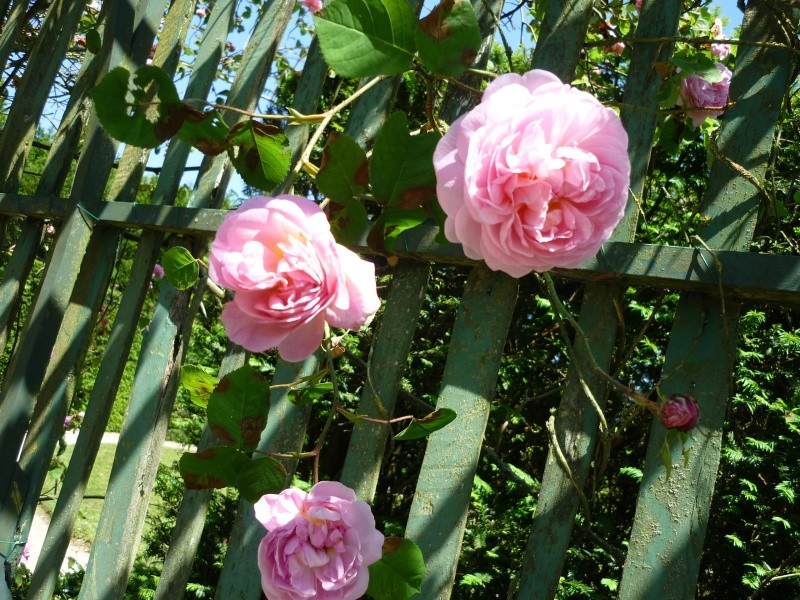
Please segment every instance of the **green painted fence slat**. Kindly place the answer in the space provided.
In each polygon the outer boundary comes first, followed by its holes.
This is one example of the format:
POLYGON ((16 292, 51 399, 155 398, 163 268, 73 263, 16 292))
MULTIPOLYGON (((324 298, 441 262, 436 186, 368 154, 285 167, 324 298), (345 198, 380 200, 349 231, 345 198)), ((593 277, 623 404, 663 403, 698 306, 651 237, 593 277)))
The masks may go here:
MULTIPOLYGON (((378 328, 376 332, 360 401, 357 412, 376 419, 390 419, 393 415, 395 402, 413 339, 415 329, 430 273, 430 267, 424 263, 404 262, 395 267, 391 287, 378 328)), ((355 490, 357 496, 371 504, 374 498, 387 439, 390 431, 388 426, 361 421, 353 430, 340 481, 355 490)))
POLYGON ((518 290, 518 281, 503 273, 493 272, 484 266, 473 268, 468 280, 452 334, 437 408, 451 408, 457 413, 457 418, 449 426, 430 435, 414 496, 405 535, 418 544, 425 558, 427 572, 420 597, 426 600, 449 598, 454 580, 473 482, 503 349, 518 290))
MULTIPOLYGON (((557 591, 577 512, 580 507, 580 499, 570 478, 556 459, 552 447, 548 454, 532 530, 528 542, 518 596, 521 600, 553 598, 557 591)), ((614 233, 614 240, 631 240, 635 231, 638 211, 636 198, 641 197, 655 130, 657 101, 655 97, 661 83, 653 64, 669 59, 673 44, 651 44, 637 47, 632 60, 622 104, 641 107, 647 110, 629 110, 622 113, 623 122, 629 135, 629 155, 632 167, 632 186, 625 217, 614 233)), ((570 371, 555 421, 556 438, 576 482, 583 488, 591 467, 598 435, 599 416, 584 393, 580 379, 573 366, 570 371)), ((587 284, 581 304, 580 325, 589 337, 588 341, 595 363, 607 370, 614 354, 617 330, 615 303, 620 300, 623 288, 613 282, 587 284)), ((636 33, 637 38, 653 38, 672 37, 676 34, 681 5, 680 0, 669 0, 660 5, 658 13, 650 11, 643 15, 636 33)), ((592 372, 581 354, 581 344, 575 344, 580 373, 602 409, 605 405, 607 383, 592 372)), ((606 258, 601 252, 600 262, 606 258)))
MULTIPOLYGON (((255 518, 253 505, 241 498, 215 596, 219 600, 237 599, 242 600, 257 600, 261 594, 260 572, 257 566, 257 547, 267 531, 255 518)), ((271 390, 268 419, 258 446, 260 452, 293 453, 301 450, 310 413, 310 405, 298 406, 289 400, 289 388, 281 387, 271 390)), ((293 363, 279 361, 273 380, 274 385, 290 383, 315 372, 320 362, 318 353, 301 362, 293 363)), ((287 471, 286 485, 290 485, 297 463, 296 459, 280 459, 287 471)))
MULTIPOLYGON (((684 294, 679 301, 667 351, 661 385, 662 394, 691 393, 698 399, 701 409, 700 424, 689 433, 689 459, 684 463, 676 447, 672 457, 675 468, 668 480, 658 458, 665 435, 664 428, 654 421, 620 591, 621 599, 660 598, 667 600, 694 597, 720 453, 722 432, 731 386, 731 372, 736 346, 739 305, 693 294, 684 294)), ((739 51, 730 93, 734 105, 723 118, 718 141, 721 152, 762 180, 767 167, 778 113, 792 73, 788 53, 774 48, 742 46, 739 51)), ((751 238, 761 198, 753 185, 742 179, 718 159, 713 164, 702 211, 712 219, 700 235, 712 247, 745 250, 751 238)), ((770 1, 749 1, 741 35, 744 40, 780 40, 779 18, 773 13, 770 1)), ((798 20, 795 13, 790 22, 796 27, 798 20)))
MULTIPOLYGON (((213 490, 205 489, 202 490, 188 490, 184 493, 170 540, 168 552, 165 557, 154 600, 174 600, 184 596, 190 576, 193 562, 197 553, 205 521, 208 505, 211 499, 213 490)), ((245 365, 247 361, 247 353, 235 344, 229 343, 228 350, 223 360, 218 374, 220 379, 229 373, 245 365)), ((218 443, 207 423, 197 445, 197 450, 201 451, 218 443)))

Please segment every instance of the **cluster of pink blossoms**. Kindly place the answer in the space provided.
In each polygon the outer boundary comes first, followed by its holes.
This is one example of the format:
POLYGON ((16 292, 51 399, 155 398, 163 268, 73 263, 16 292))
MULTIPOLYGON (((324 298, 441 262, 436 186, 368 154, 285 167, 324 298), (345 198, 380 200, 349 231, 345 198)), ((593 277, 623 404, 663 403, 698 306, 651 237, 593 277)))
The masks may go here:
POLYGON ((617 114, 589 94, 562 83, 554 74, 536 69, 523 75, 505 74, 490 83, 479 106, 455 121, 434 152, 438 199, 446 215, 445 234, 450 241, 461 243, 467 257, 485 260, 489 267, 516 277, 557 267, 574 268, 595 255, 623 216, 628 194, 630 175, 627 135, 617 114))
POLYGON ((266 494, 255 505, 255 515, 268 531, 259 546, 258 559, 263 591, 269 600, 356 600, 365 593, 369 582, 368 566, 381 559, 384 536, 376 530, 374 518, 368 503, 357 499, 354 491, 338 482, 322 481, 313 486, 308 493, 296 488, 290 488, 278 494, 266 494))
POLYGON ((258 197, 250 199, 226 217, 211 245, 209 275, 214 282, 235 292, 235 298, 225 306, 221 318, 230 339, 250 351, 259 352, 276 347, 284 361, 299 361, 308 357, 320 346, 326 324, 347 329, 358 329, 379 309, 380 301, 377 295, 374 266, 334 240, 326 215, 313 201, 296 196, 285 195, 272 198, 258 197))

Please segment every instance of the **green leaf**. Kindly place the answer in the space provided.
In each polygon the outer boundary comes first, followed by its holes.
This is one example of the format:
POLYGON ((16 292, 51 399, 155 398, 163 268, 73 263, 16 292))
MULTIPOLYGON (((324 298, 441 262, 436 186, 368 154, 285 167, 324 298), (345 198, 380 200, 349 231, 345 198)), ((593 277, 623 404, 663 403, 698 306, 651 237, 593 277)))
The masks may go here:
POLYGON ((196 260, 188 250, 181 246, 174 246, 162 254, 161 264, 164 269, 165 275, 170 284, 179 290, 187 289, 193 286, 199 278, 199 267, 196 260))
POLYGON ((207 373, 198 366, 189 364, 184 364, 181 368, 181 385, 189 392, 191 401, 195 404, 203 408, 207 407, 209 399, 213 390, 219 382, 217 378, 207 373))
POLYGON ((227 487, 236 485, 238 475, 249 463, 250 459, 247 455, 236 449, 227 447, 214 447, 195 453, 184 453, 179 461, 179 470, 188 489, 203 489, 227 487))
POLYGON ((236 486, 244 498, 249 502, 256 503, 264 494, 277 493, 284 489, 287 477, 286 469, 281 463, 270 457, 264 457, 251 460, 238 474, 236 481, 236 486))
POLYGON ((102 45, 102 40, 100 34, 96 28, 91 28, 86 31, 86 47, 87 51, 95 55, 99 53, 101 49, 102 45))
POLYGON ((329 138, 324 149, 320 169, 316 177, 317 186, 322 193, 333 201, 340 202, 345 202, 357 195, 363 194, 369 182, 368 163, 366 154, 353 138, 345 134, 333 133, 329 138))
POLYGON ((710 83, 715 83, 721 81, 723 77, 722 73, 718 68, 715 60, 705 53, 691 49, 683 49, 676 51, 673 55, 672 60, 675 65, 680 68, 680 76, 685 77, 696 74, 710 83))
POLYGON ((344 204, 336 203, 329 204, 330 212, 330 219, 331 228, 337 241, 341 244, 348 245, 355 245, 359 240, 369 221, 365 206, 358 200, 352 199, 344 204))
POLYGON ((407 117, 404 113, 396 112, 389 117, 377 137, 370 162, 370 180, 375 198, 379 203, 404 209, 425 208, 435 195, 436 179, 433 167, 433 152, 440 138, 439 133, 430 133, 413 136, 409 134, 407 117))
POLYGON ((213 156, 221 153, 228 149, 227 137, 229 130, 217 110, 205 112, 198 110, 186 104, 182 104, 185 116, 182 126, 177 134, 179 138, 204 154, 213 156))
POLYGON ((248 364, 223 377, 214 390, 209 401, 207 415, 209 424, 214 435, 224 444, 248 451, 255 449, 266 424, 270 391, 269 384, 248 364))
POLYGON ((100 122, 112 137, 128 144, 141 147, 154 148, 177 133, 183 122, 183 112, 175 86, 166 72, 155 66, 140 67, 133 75, 124 67, 118 67, 109 72, 91 92, 100 122))
POLYGON ((229 154, 236 170, 247 184, 265 191, 270 191, 281 183, 289 172, 291 156, 287 138, 279 128, 273 125, 267 125, 254 120, 240 122, 234 126, 228 134, 229 154))
POLYGON ((420 592, 423 579, 425 575, 425 565, 421 551, 417 545, 409 539, 390 537, 385 540, 383 547, 383 555, 381 559, 369 566, 369 584, 367 590, 367 594, 376 600, 405 600, 420 592))
POLYGON ((315 26, 321 49, 328 65, 340 75, 347 77, 363 77, 400 74, 410 68, 415 50, 415 17, 406 0, 331 0, 314 18, 315 26))
POLYGON ((292 389, 288 392, 288 397, 291 402, 299 406, 311 403, 321 398, 327 394, 332 392, 333 388, 333 383, 329 381, 308 385, 303 387, 292 389))
POLYGON ((428 415, 420 419, 414 418, 409 426, 398 434, 394 436, 393 440, 409 440, 423 438, 438 430, 443 428, 455 419, 457 415, 452 409, 442 408, 434 411, 428 415))
POLYGON ((402 233, 419 225, 428 219, 428 213, 421 208, 410 210, 404 210, 394 207, 385 209, 370 230, 367 241, 369 246, 380 253, 392 252, 397 239, 402 233))
POLYGON ((427 17, 419 21, 416 33, 416 41, 420 59, 424 66, 434 72, 450 76, 458 76, 473 64, 482 41, 477 18, 471 3, 466 0, 442 0, 427 17))

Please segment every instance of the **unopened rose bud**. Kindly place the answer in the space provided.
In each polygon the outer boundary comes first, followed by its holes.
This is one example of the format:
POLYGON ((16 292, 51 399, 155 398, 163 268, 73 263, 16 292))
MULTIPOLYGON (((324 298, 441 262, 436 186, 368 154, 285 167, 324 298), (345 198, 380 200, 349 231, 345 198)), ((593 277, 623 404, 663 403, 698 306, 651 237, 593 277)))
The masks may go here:
POLYGON ((607 52, 612 53, 617 55, 621 55, 624 51, 625 47, 624 43, 620 41, 606 46, 605 49, 607 52))
POLYGON ((157 263, 154 266, 152 275, 154 276, 152 277, 163 278, 165 274, 165 272, 163 266, 157 263))
POLYGON ((700 417, 700 411, 698 402, 693 396, 686 394, 676 394, 669 397, 667 401, 663 403, 660 414, 660 418, 663 425, 668 429, 675 429, 684 432, 688 432, 696 426, 700 417))
POLYGON ((56 230, 55 229, 54 225, 50 224, 48 224, 45 228, 45 232, 49 235, 54 235, 56 230))
POLYGON ((65 430, 67 430, 71 428, 73 422, 73 418, 71 415, 67 415, 65 418, 63 426, 65 430))
POLYGON ((201 18, 205 18, 206 14, 206 12, 205 8, 198 8, 195 13, 196 15, 197 16, 201 18))

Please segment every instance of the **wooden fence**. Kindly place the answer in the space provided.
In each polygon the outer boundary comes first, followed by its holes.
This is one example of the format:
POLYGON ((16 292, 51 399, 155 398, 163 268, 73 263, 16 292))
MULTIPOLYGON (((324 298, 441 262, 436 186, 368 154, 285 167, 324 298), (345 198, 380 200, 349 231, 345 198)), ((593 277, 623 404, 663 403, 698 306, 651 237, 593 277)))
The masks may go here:
MULTIPOLYGON (((131 345, 156 258, 168 233, 185 234, 199 254, 225 214, 219 208, 232 172, 224 154, 205 160, 187 207, 172 207, 190 149, 180 141, 170 143, 149 205, 133 203, 148 152, 128 146, 114 171, 116 145, 98 123, 87 95, 103 74, 119 64, 144 65, 158 31, 154 63, 174 73, 195 7, 193 0, 110 0, 102 3, 103 43, 97 54, 86 53, 56 133, 35 195, 17 193, 39 119, 85 6, 75 0, 53 0, 29 55, 0 138, 0 207, 5 235, 21 222, 19 235, 2 243, 12 250, 0 283, 0 337, 7 344, 46 220, 59 223, 46 268, 7 367, 0 392, 0 552, 8 575, 18 561, 73 392, 75 374, 83 360, 114 265, 113 249, 127 230, 141 231, 135 257, 27 598, 50 598, 131 345), (75 158, 75 177, 69 191, 63 185, 75 158)), ((740 176, 736 164, 760 180, 766 169, 778 113, 793 76, 793 52, 786 49, 786 28, 797 24, 793 3, 749 0, 730 94, 735 103, 724 117, 717 144, 729 161, 714 161, 702 209, 708 220, 700 233, 708 248, 648 246, 634 242, 637 214, 634 198, 641 197, 656 124, 655 110, 622 110, 632 165, 631 199, 626 217, 597 259, 564 275, 586 282, 579 317, 597 364, 608 370, 618 330, 614 304, 627 284, 682 291, 666 353, 664 394, 690 391, 702 400, 702 423, 691 432, 689 461, 665 480, 659 456, 666 430, 654 421, 619 593, 621 599, 694 598, 718 464, 741 301, 758 300, 796 306, 800 298, 800 258, 747 254, 761 197, 752 179, 740 176)), ((456 246, 437 246, 428 228, 407 233, 369 356, 375 391, 386 409, 393 410, 432 263, 472 266, 451 337, 437 406, 455 409, 459 420, 429 438, 405 533, 419 545, 428 563, 421 598, 447 598, 452 594, 473 481, 519 281, 465 259, 456 246)), ((111 479, 79 598, 123 598, 172 410, 189 331, 204 295, 199 291, 178 291, 164 283, 141 353, 111 479)), ((553 427, 574 483, 553 450, 548 454, 517 598, 553 598, 581 502, 574 485, 585 485, 598 441, 598 416, 572 370, 553 427)), ((549 0, 531 64, 569 81, 577 65, 593 5, 592 0, 549 0)), ((295 7, 295 0, 267 0, 226 101, 252 111, 263 89, 278 45, 295 7)), ((242 502, 232 532, 216 598, 258 598, 261 586, 254 556, 263 531, 249 504, 242 502)), ((185 493, 156 598, 181 598, 202 529, 210 491, 185 493)), ((367 424, 354 430, 341 479, 368 502, 374 498, 388 433, 383 427, 367 424)), ((215 0, 188 83, 187 97, 207 97, 235 12, 234 0, 215 0)), ((660 79, 653 64, 670 58, 672 42, 636 43, 622 104, 656 110, 660 79)), ((289 452, 301 449, 309 418, 308 408, 290 403, 285 389, 272 392, 269 420, 258 449, 289 452)), ((386 80, 365 95, 352 109, 346 131, 367 147, 390 110, 398 80, 386 80)), ((681 0, 645 1, 636 38, 661 39, 676 36, 681 0)), ((328 71, 314 42, 304 66, 293 107, 303 113, 314 113, 328 71)), ((24 29, 26 2, 2 1, 0 11, 6 18, 0 37, 0 59, 6 60, 24 29)), ((286 383, 315 370, 314 357, 301 364, 279 364, 274 383, 286 383)), ((474 1, 488 45, 499 3, 474 1)), ((245 363, 245 352, 231 347, 219 370, 227 373, 245 363)), ((604 399, 606 382, 584 367, 584 378, 596 399, 604 399)), ((454 89, 445 103, 452 121, 469 103, 454 89)), ((309 132, 297 125, 287 130, 296 158, 309 132)), ((377 414, 371 392, 363 392, 359 413, 377 414)), ((11 598, 6 582, 0 580, 0 598, 11 598)))

